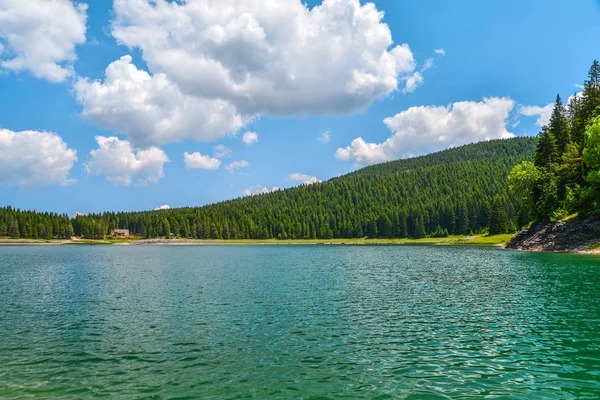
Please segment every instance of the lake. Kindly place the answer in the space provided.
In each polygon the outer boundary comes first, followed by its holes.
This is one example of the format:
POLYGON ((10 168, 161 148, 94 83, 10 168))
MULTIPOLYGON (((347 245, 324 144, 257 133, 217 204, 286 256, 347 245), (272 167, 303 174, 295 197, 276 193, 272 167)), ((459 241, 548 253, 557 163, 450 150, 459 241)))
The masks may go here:
POLYGON ((597 398, 600 394, 600 258, 590 256, 518 253, 487 248, 426 246, 39 246, 31 247, 0 247, 0 398, 92 398, 96 397, 165 399, 302 398, 326 399, 447 398, 597 398))

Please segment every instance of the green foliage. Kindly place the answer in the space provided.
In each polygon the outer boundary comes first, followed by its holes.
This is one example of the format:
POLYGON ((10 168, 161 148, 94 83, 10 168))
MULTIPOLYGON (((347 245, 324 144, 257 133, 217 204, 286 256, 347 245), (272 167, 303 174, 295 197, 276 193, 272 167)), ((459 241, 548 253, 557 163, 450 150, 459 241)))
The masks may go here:
POLYGON ((0 208, 0 237, 4 237, 28 239, 66 239, 71 237, 74 233, 70 218, 66 215, 62 215, 51 213, 41 213, 30 211, 24 211, 7 207, 5 208, 0 208))
POLYGON ((584 192, 584 198, 587 205, 595 212, 600 212, 600 117, 595 117, 588 125, 586 131, 586 145, 583 152, 583 160, 588 172, 586 178, 587 187, 584 192))
POLYGON ((556 140, 557 149, 559 155, 562 155, 565 151, 567 147, 571 142, 570 128, 566 110, 562 102, 560 95, 557 95, 556 101, 548 128, 556 140))
POLYGON ((569 110, 565 109, 558 95, 549 126, 543 128, 538 137, 538 142, 533 164, 523 164, 516 167, 509 176, 509 184, 514 194, 520 197, 519 224, 525 223, 532 215, 538 220, 557 220, 574 213, 600 213, 600 63, 594 61, 584 85, 584 90, 581 96, 573 96, 569 103, 569 110))
POLYGON ((538 141, 535 158, 535 166, 541 168, 545 168, 551 171, 557 163, 559 157, 559 153, 556 139, 553 133, 546 127, 544 127, 538 136, 538 141))
POLYGON ((542 174, 539 168, 535 166, 533 162, 526 161, 513 168, 508 178, 509 187, 514 196, 518 199, 520 211, 518 221, 518 226, 522 227, 529 224, 532 221, 535 210, 535 196, 537 192, 540 179, 542 174))
POLYGON ((505 234, 511 232, 511 226, 506 205, 503 200, 501 196, 496 196, 493 203, 490 211, 489 224, 489 234, 492 235, 505 234))

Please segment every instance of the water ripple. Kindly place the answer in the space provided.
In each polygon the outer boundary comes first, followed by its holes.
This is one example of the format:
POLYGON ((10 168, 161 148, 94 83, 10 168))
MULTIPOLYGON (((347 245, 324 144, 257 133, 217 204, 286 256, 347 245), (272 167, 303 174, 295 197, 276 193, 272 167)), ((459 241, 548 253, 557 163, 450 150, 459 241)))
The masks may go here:
POLYGON ((525 254, 478 248, 316 246, 312 247, 135 247, 60 247, 0 248, 0 371, 0 398, 54 398, 61 399, 115 397, 127 399, 236 399, 240 398, 373 399, 559 398, 564 399, 598 398, 600 391, 600 259, 565 255, 525 254))

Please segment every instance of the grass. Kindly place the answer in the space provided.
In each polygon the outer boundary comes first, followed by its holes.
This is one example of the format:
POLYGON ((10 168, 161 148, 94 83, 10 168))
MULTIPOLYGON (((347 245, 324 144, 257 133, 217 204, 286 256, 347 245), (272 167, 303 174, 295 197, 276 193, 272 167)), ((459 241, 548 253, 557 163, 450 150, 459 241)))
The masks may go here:
MULTIPOLYGON (((402 239, 368 239, 364 238, 342 239, 320 239, 298 240, 278 240, 274 239, 260 240, 195 240, 189 239, 177 241, 173 241, 174 244, 191 244, 220 245, 462 245, 495 246, 504 245, 512 238, 512 234, 490 236, 486 235, 462 236, 452 236, 444 238, 402 239)), ((69 241, 59 240, 50 241, 29 239, 25 240, 15 239, 0 239, 0 244, 34 244, 47 243, 77 245, 124 245, 133 243, 143 239, 133 238, 108 238, 103 240, 78 239, 69 241)))

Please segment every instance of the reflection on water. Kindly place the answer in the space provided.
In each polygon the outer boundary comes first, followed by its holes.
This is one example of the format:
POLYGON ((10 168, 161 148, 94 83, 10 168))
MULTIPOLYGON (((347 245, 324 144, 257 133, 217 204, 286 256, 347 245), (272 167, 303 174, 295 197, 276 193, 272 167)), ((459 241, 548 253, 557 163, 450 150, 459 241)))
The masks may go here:
POLYGON ((50 247, 0 248, 0 397, 73 398, 118 395, 123 398, 311 398, 398 398, 478 398, 483 396, 514 397, 596 398, 600 390, 600 259, 583 256, 515 253, 484 248, 353 246, 132 247, 50 247))

